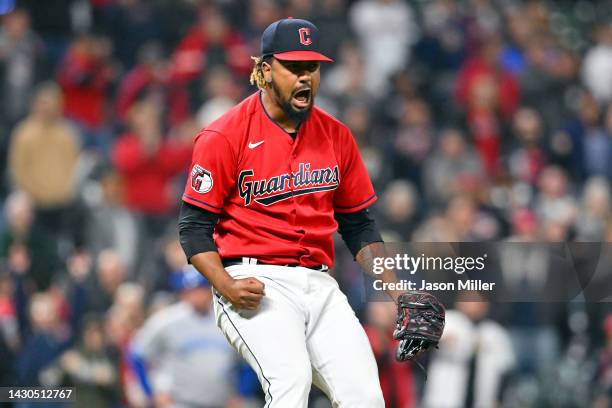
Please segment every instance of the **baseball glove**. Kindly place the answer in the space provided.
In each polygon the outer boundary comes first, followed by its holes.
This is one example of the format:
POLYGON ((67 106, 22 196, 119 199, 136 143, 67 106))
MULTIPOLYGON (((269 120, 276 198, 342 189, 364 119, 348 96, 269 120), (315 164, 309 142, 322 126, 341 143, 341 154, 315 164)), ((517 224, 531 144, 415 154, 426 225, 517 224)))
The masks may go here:
POLYGON ((435 296, 425 292, 413 291, 401 294, 398 299, 398 315, 396 323, 396 327, 393 334, 394 339, 400 340, 396 353, 396 359, 399 361, 404 361, 412 359, 422 351, 437 346, 443 332, 445 323, 445 309, 435 296))

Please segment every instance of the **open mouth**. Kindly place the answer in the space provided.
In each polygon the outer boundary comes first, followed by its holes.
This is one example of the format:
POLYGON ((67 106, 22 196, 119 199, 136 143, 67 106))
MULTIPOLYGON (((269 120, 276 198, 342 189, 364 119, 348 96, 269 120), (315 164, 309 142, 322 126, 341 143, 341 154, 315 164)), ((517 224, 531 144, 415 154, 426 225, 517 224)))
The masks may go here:
POLYGON ((303 109, 309 107, 311 99, 311 92, 310 88, 305 88, 300 90, 299 90, 293 94, 292 101, 293 105, 299 109, 303 109))

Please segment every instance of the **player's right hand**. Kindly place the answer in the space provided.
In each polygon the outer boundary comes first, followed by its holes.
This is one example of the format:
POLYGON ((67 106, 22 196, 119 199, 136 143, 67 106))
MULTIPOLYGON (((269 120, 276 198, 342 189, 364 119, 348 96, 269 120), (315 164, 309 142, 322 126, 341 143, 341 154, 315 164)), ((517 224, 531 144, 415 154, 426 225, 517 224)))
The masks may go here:
POLYGON ((252 277, 247 278, 233 279, 222 292, 222 295, 231 302, 233 306, 239 309, 256 310, 265 294, 265 285, 257 279, 252 277))

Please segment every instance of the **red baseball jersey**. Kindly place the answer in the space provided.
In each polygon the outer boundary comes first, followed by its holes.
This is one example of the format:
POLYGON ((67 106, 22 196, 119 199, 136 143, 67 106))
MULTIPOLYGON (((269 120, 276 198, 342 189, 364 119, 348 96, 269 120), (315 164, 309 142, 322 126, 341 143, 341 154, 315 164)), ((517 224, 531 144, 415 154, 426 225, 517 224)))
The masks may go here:
POLYGON ((196 137, 190 174, 182 199, 186 202, 221 215, 213 236, 221 258, 252 257, 269 264, 299 264, 303 266, 327 265, 332 267, 334 257, 333 234, 337 228, 334 212, 353 212, 366 208, 376 200, 374 190, 350 130, 338 120, 315 106, 300 128, 295 139, 269 117, 264 109, 260 91, 246 99, 206 128, 196 137))

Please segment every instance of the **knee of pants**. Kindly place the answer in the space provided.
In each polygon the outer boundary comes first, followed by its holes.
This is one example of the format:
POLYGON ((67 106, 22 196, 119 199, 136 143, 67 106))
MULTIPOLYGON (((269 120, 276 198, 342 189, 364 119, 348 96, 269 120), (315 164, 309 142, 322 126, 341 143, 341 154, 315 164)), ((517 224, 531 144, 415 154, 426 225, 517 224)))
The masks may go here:
POLYGON ((378 384, 374 384, 368 386, 361 384, 352 393, 339 401, 339 407, 356 408, 385 408, 385 403, 381 388, 378 384))
POLYGON ((286 372, 283 376, 279 378, 281 383, 288 389, 299 390, 304 390, 310 389, 312 382, 312 372, 311 368, 309 364, 297 365, 291 368, 291 370, 286 372))
POLYGON ((311 388, 312 374, 310 367, 305 365, 303 368, 296 366, 291 370, 287 370, 277 371, 276 375, 270 378, 270 386, 266 393, 266 401, 270 404, 270 408, 283 408, 287 407, 306 408, 308 401, 308 396, 311 388))

